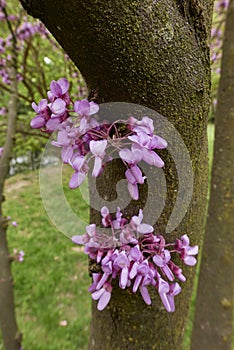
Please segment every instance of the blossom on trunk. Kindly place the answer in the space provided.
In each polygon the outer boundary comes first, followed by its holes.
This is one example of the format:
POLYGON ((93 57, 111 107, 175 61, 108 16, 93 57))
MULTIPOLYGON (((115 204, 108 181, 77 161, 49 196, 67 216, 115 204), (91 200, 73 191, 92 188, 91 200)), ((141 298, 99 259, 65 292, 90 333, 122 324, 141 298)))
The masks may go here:
MULTIPOLYGON (((174 297, 181 292, 181 288, 177 280, 184 282, 186 281, 181 269, 173 262, 173 255, 177 254, 181 255, 181 252, 178 247, 178 240, 174 243, 167 243, 162 235, 155 235, 153 227, 148 224, 142 223, 143 217, 143 210, 139 211, 138 216, 133 216, 129 222, 123 217, 119 207, 114 218, 108 208, 104 206, 101 210, 102 219, 102 223, 105 228, 111 228, 111 233, 100 231, 96 225, 92 224, 86 227, 86 233, 81 236, 74 236, 72 239, 75 244, 84 244, 84 252, 100 266, 100 273, 93 273, 93 282, 89 289, 94 300, 98 300, 97 310, 103 310, 109 303, 111 296, 112 286, 111 284, 112 280, 118 278, 120 288, 125 289, 130 288, 134 294, 139 290, 142 297, 147 305, 151 305, 151 300, 148 288, 150 285, 156 288, 158 292, 165 309, 169 312, 174 312, 175 306, 174 297)), ((189 246, 188 235, 181 236, 181 245, 191 248, 193 248, 189 246)))

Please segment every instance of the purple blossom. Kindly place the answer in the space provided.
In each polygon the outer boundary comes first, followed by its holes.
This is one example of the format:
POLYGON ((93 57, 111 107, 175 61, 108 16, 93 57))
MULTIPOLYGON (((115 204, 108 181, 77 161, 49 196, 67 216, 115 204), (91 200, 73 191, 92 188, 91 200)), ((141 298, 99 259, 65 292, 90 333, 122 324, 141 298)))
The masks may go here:
POLYGON ((4 8, 6 5, 6 1, 4 0, 0 0, 0 8, 4 8))
POLYGON ((165 308, 168 312, 173 312, 175 311, 174 296, 178 295, 181 291, 181 288, 177 282, 172 284, 171 285, 160 277, 158 277, 158 291, 163 304, 165 308))
POLYGON ((180 237, 182 238, 176 240, 176 244, 175 247, 176 251, 180 254, 180 257, 186 265, 193 266, 195 265, 197 261, 195 257, 193 256, 198 254, 198 246, 190 246, 190 241, 188 236, 186 235, 184 235, 180 237))
POLYGON ((143 132, 149 135, 152 135, 154 131, 153 123, 152 119, 149 118, 145 116, 146 117, 143 117, 141 121, 139 121, 133 117, 130 117, 129 120, 129 124, 131 125, 131 129, 137 133, 139 132, 143 132))
POLYGON ((29 22, 23 22, 23 23, 17 30, 17 37, 21 40, 25 40, 32 36, 37 32, 38 26, 33 24, 29 22))
POLYGON ((134 200, 138 200, 139 198, 138 184, 143 184, 146 177, 141 175, 143 174, 142 173, 140 169, 137 165, 135 165, 126 170, 125 175, 128 182, 128 189, 131 196, 134 200))
POLYGON ((92 102, 87 101, 89 100, 83 99, 85 100, 77 101, 74 103, 74 107, 75 111, 80 117, 87 117, 91 115, 95 114, 99 111, 99 107, 96 103, 92 102))
POLYGON ((160 268, 163 273, 168 279, 168 280, 172 281, 174 280, 174 276, 168 264, 171 258, 171 255, 169 251, 168 250, 164 250, 162 253, 158 254, 156 254, 153 258, 154 263, 160 268))
POLYGON ((182 236, 180 240, 176 240, 176 243, 166 243, 162 235, 154 235, 152 226, 147 224, 142 224, 143 216, 142 210, 140 210, 138 216, 133 216, 129 223, 122 216, 119 207, 114 218, 107 207, 103 207, 101 211, 103 227, 111 227, 111 235, 105 232, 99 231, 99 228, 92 224, 86 227, 86 233, 81 236, 73 236, 73 242, 77 244, 84 244, 86 254, 100 265, 101 272, 93 274, 93 282, 89 289, 94 300, 98 300, 98 310, 103 310, 107 305, 111 297, 112 288, 111 283, 112 279, 118 278, 120 289, 131 288, 134 294, 139 290, 143 299, 147 305, 151 305, 151 299, 147 287, 151 285, 157 289, 160 297, 165 308, 168 312, 174 312, 175 308, 174 297, 181 292, 181 288, 176 279, 182 282, 186 280, 182 273, 182 271, 172 260, 174 254, 181 254, 181 250, 190 247, 188 242, 187 235, 182 236), (178 241, 181 241, 180 246, 178 249, 178 241))
POLYGON ((4 147, 0 147, 0 159, 2 155, 4 150, 4 147))
MULTIPOLYGON (((169 313, 175 311, 174 297, 182 291, 176 279, 184 283, 186 279, 181 268, 172 261, 177 253, 185 264, 192 266, 196 263, 197 246, 191 247, 188 236, 184 235, 173 243, 167 243, 162 235, 155 234, 153 226, 143 222, 143 212, 140 208, 138 215, 135 215, 128 220, 124 217, 119 207, 114 215, 104 206, 101 211, 103 230, 93 224, 87 225, 85 234, 73 236, 72 240, 74 244, 84 245, 84 253, 99 264, 100 272, 92 274, 93 282, 89 289, 93 299, 98 301, 97 308, 102 311, 108 304, 111 297, 112 287, 111 283, 113 279, 118 279, 120 289, 131 288, 134 293, 139 290, 146 304, 151 305, 151 300, 148 290, 148 286, 154 286, 157 290, 164 306, 169 313)), ((71 102, 68 91, 69 84, 65 77, 53 82, 52 80, 48 94, 49 104, 46 99, 41 100, 37 106, 34 102, 32 106, 37 114, 31 122, 31 126, 49 132, 57 130, 57 140, 52 142, 53 146, 60 147, 63 162, 70 164, 74 171, 69 183, 69 187, 74 189, 80 186, 87 176, 90 160, 94 159, 94 165, 92 171, 92 176, 96 177, 100 175, 106 163, 112 160, 112 153, 118 154, 126 167, 125 176, 128 182, 128 189, 131 196, 136 201, 139 197, 138 184, 142 185, 146 178, 142 173, 139 163, 143 161, 153 166, 160 168, 164 166, 164 161, 156 154, 155 149, 163 149, 167 147, 167 142, 161 137, 154 134, 153 120, 145 116, 140 121, 131 116, 125 125, 126 132, 119 132, 119 120, 111 124, 105 123, 100 124, 92 115, 98 112, 99 106, 93 102, 86 100, 71 102)))
POLYGON ((164 162, 155 152, 155 148, 162 149, 168 146, 166 141, 160 137, 153 134, 154 130, 153 121, 149 118, 145 116, 139 121, 133 117, 129 118, 127 126, 128 133, 124 137, 119 136, 118 129, 118 120, 110 125, 103 123, 100 126, 96 119, 90 116, 98 112, 99 106, 93 102, 87 100, 75 101, 73 105, 74 110, 69 109, 71 102, 68 94, 69 84, 65 78, 62 78, 57 81, 52 81, 50 85, 50 90, 48 96, 50 103, 45 99, 41 100, 37 106, 34 102, 32 106, 37 114, 30 123, 33 128, 39 128, 47 132, 52 132, 58 129, 57 140, 52 142, 54 146, 62 148, 61 156, 64 163, 68 163, 76 170, 70 181, 70 188, 77 188, 83 182, 87 172, 87 165, 90 159, 94 158, 94 166, 92 172, 92 176, 96 177, 100 175, 106 163, 112 160, 112 153, 118 152, 121 159, 126 167, 125 175, 128 182, 128 191, 134 200, 139 200, 139 192, 138 185, 143 184, 146 178, 138 165, 139 162, 144 161, 150 165, 158 167, 164 167, 164 162), (80 160, 76 161, 77 157, 87 157, 85 162, 80 166, 80 160), (72 112, 74 112, 79 115, 72 119, 72 112), (130 142, 131 148, 125 148, 130 142))
POLYGON ((69 161, 72 159, 74 152, 74 151, 77 147, 75 146, 75 142, 74 137, 70 137, 69 132, 70 131, 63 129, 65 130, 58 131, 57 138, 57 140, 56 141, 52 141, 52 144, 57 147, 61 147, 62 149, 61 156, 62 160, 65 164, 70 162, 69 161))
POLYGON ((147 287, 143 285, 140 285, 139 289, 142 297, 144 301, 147 305, 151 305, 151 300, 147 287))
POLYGON ((131 226, 135 229, 137 233, 142 234, 152 233, 154 229, 153 228, 151 225, 142 223, 143 215, 142 211, 140 208, 138 216, 134 216, 132 217, 130 222, 131 226))
POLYGON ((65 114, 66 110, 66 103, 63 99, 59 98, 58 98, 51 104, 50 109, 52 113, 51 118, 54 118, 61 117, 65 114))
POLYGON ((84 157, 82 156, 78 156, 73 160, 75 161, 70 161, 71 166, 72 166, 75 171, 70 180, 69 185, 70 188, 74 189, 80 186, 85 179, 86 175, 88 171, 88 167, 87 162, 86 162, 84 157))
POLYGON ((135 165, 135 164, 140 162, 142 160, 143 156, 141 149, 135 149, 135 150, 124 148, 119 151, 119 155, 122 160, 127 162, 127 163, 131 165, 135 165))
POLYGON ((144 260, 144 261, 138 264, 136 273, 136 277, 133 285, 133 289, 132 289, 134 293, 138 290, 138 288, 140 285, 142 281, 150 272, 148 261, 149 260, 144 260))
POLYGON ((15 221, 12 221, 12 225, 13 227, 17 227, 18 225, 19 224, 15 221))
POLYGON ((22 252, 22 250, 18 252, 17 248, 16 250, 15 248, 13 251, 13 255, 14 254, 12 258, 14 258, 12 259, 19 262, 23 262, 24 260, 24 258, 25 254, 23 250, 22 252))
POLYGON ((24 260, 25 253, 23 253, 25 252, 21 250, 19 253, 18 257, 18 261, 21 262, 24 260))
POLYGON ((105 283, 101 289, 97 290, 92 293, 92 299, 94 300, 98 300, 97 309, 100 311, 102 311, 108 304, 111 298, 112 287, 110 283, 105 283))
POLYGON ((93 102, 89 102, 89 101, 85 99, 80 101, 76 101, 74 104, 74 109, 77 114, 78 114, 80 120, 80 124, 79 129, 80 129, 80 133, 83 134, 90 129, 92 129, 98 126, 99 125, 95 118, 93 118, 90 116, 98 112, 99 108, 97 104, 93 102))
POLYGON ((128 257, 127 257, 125 252, 123 251, 122 251, 115 260, 113 266, 114 264, 114 268, 118 271, 120 271, 120 275, 119 284, 120 288, 125 289, 127 285, 128 280, 129 266, 130 265, 129 262, 128 257))
POLYGON ((89 145, 91 153, 95 156, 94 168, 93 169, 92 176, 97 177, 100 173, 102 169, 102 159, 104 158, 105 154, 105 150, 107 146, 107 140, 102 140, 96 141, 92 140, 89 145))
POLYGON ((45 126, 47 121, 50 119, 51 113, 51 112, 48 107, 48 102, 46 99, 42 99, 38 104, 37 106, 35 102, 32 103, 32 107, 37 114, 36 117, 35 117, 32 119, 30 124, 32 128, 41 128, 45 126))
POLYGON ((136 151, 140 151, 142 154, 142 160, 143 160, 148 164, 157 167, 162 168, 164 165, 164 163, 162 159, 157 155, 155 151, 152 150, 147 148, 143 145, 140 144, 136 142, 132 145, 132 150, 136 152, 136 151))
POLYGON ((48 98, 52 103, 56 101, 56 99, 60 99, 64 101, 67 106, 71 103, 70 97, 68 92, 69 88, 69 83, 67 79, 65 78, 61 78, 57 81, 53 80, 50 84, 50 91, 48 91, 47 96, 48 94, 48 98))

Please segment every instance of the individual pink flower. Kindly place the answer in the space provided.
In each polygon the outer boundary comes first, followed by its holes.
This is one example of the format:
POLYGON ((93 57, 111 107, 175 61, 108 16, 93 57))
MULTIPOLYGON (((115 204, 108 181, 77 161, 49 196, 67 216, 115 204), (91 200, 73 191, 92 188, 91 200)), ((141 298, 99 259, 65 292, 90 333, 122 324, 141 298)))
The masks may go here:
POLYGON ((76 101, 74 104, 74 108, 76 113, 81 117, 87 117, 97 113, 99 111, 99 107, 96 103, 92 102, 87 101, 89 100, 83 99, 85 100, 76 101))
POLYGON ((25 253, 23 253, 25 252, 21 250, 19 253, 18 257, 18 261, 21 262, 24 260, 25 253))
POLYGON ((122 272, 120 272, 119 284, 120 288, 125 289, 127 285, 128 280, 129 268, 130 263, 126 254, 123 250, 117 257, 114 261, 114 268, 122 272))
POLYGON ((0 147, 0 159, 2 155, 4 150, 4 147, 0 147))
POLYGON ((32 103, 32 107, 37 114, 31 121, 30 124, 32 128, 34 128, 38 129, 44 127, 49 119, 50 119, 51 113, 50 109, 48 107, 48 101, 45 99, 41 99, 37 106, 35 102, 32 103))
POLYGON ((100 173, 102 169, 102 161, 105 155, 105 151, 107 144, 107 140, 100 140, 96 141, 92 140, 93 141, 90 141, 89 145, 91 153, 95 156, 94 166, 92 174, 92 176, 97 177, 100 173))
POLYGON ((130 223, 135 230, 136 228, 137 233, 141 234, 152 233, 154 230, 152 226, 151 225, 142 223, 143 215, 143 213, 141 209, 140 208, 138 216, 133 216, 130 221, 130 223))
POLYGON ((108 304, 111 298, 111 293, 113 288, 110 283, 106 282, 101 289, 97 290, 96 291, 92 293, 92 299, 94 300, 98 300, 97 309, 100 311, 102 311, 108 304))
POLYGON ((7 112, 7 109, 5 107, 1 107, 0 110, 0 115, 5 116, 7 112))
POLYGON ((51 104, 50 109, 52 113, 51 118, 63 117, 66 112, 66 103, 63 99, 59 98, 58 98, 51 104))
POLYGON ((72 166, 75 171, 70 180, 69 185, 70 188, 74 189, 80 186, 85 179, 86 175, 88 171, 88 166, 86 160, 85 162, 85 157, 81 156, 77 156, 72 163, 70 160, 71 167, 72 166))
POLYGON ((189 238, 187 234, 184 235, 180 237, 182 238, 176 240, 176 244, 175 247, 176 251, 180 253, 180 257, 184 262, 186 265, 193 266, 195 265, 197 261, 195 257, 193 256, 198 254, 198 246, 190 246, 190 242, 189 238))
POLYGON ((68 92, 69 87, 69 83, 67 79, 65 78, 61 78, 57 81, 53 80, 50 84, 50 91, 48 91, 48 97, 51 102, 53 102, 57 99, 59 98, 63 100, 67 104, 71 103, 70 102, 70 98, 68 92))

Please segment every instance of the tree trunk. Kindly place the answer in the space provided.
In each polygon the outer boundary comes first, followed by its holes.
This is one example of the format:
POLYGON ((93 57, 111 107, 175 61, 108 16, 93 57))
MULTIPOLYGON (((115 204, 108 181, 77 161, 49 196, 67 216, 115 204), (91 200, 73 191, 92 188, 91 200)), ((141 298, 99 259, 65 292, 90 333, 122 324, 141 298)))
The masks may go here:
MULTIPOLYGON (((192 160, 194 175, 194 186, 193 197, 186 215, 180 225, 173 231, 166 235, 168 239, 186 233, 190 235, 194 244, 199 243, 203 231, 206 209, 207 183, 207 148, 206 131, 209 102, 210 76, 209 49, 208 45, 212 10, 212 1, 199 0, 185 1, 172 0, 158 1, 149 0, 143 1, 130 1, 116 0, 105 2, 98 0, 72 1, 68 3, 62 0, 21 0, 26 10, 34 16, 40 18, 71 58, 80 70, 86 81, 93 98, 98 102, 131 102, 151 108, 168 118, 181 135, 189 151, 192 160)), ((169 349, 180 350, 182 337, 191 297, 194 271, 188 268, 186 272, 188 278, 181 296, 177 298, 177 311, 170 316, 163 309, 158 297, 154 297, 152 306, 146 306, 139 295, 134 295, 116 288, 112 294, 112 299, 107 309, 101 312, 97 311, 95 302, 93 306, 89 349, 122 349, 169 349)), ((158 232, 165 233, 165 229, 175 203, 178 187, 178 178, 170 154, 164 154, 166 164, 167 198, 163 212, 155 226, 158 232)), ((122 170, 118 164, 108 168, 99 184, 100 193, 112 199, 115 183, 122 170)), ((131 202, 128 211, 128 215, 136 214, 138 208, 143 206, 143 201, 131 202)), ((99 222, 100 218, 96 210, 91 210, 91 222, 99 222)), ((178 149, 179 145, 175 139, 173 146, 178 149)), ((154 215, 155 208, 151 207, 150 214, 154 215)), ((179 186, 186 187, 186 183, 180 183, 179 186)), ((148 195, 143 188, 143 197, 148 195)), ((180 163, 183 169, 182 153, 180 163)))
POLYGON ((2 204, 4 200, 4 193, 3 195, 5 181, 9 171, 9 166, 12 153, 16 129, 18 95, 17 88, 17 84, 16 51, 12 53, 13 59, 13 64, 10 70, 10 82, 11 91, 8 106, 8 122, 6 140, 4 146, 4 151, 2 156, 0 159, 0 324, 2 333, 4 348, 7 350, 19 350, 21 347, 21 339, 22 337, 18 330, 15 314, 13 280, 11 272, 11 266, 10 256, 7 243, 7 228, 8 222, 7 218, 3 216, 2 208, 2 204))
POLYGON ((234 240, 233 232, 234 224, 234 183, 233 179, 234 169, 233 154, 234 156, 234 140, 233 136, 234 130, 234 42, 234 1, 230 0, 226 23, 221 70, 221 76, 219 89, 217 110, 215 118, 215 140, 211 187, 210 200, 201 267, 196 305, 195 320, 192 341, 192 350, 197 350, 198 348, 210 350, 232 350, 233 324, 234 268, 234 252, 233 254, 234 240))

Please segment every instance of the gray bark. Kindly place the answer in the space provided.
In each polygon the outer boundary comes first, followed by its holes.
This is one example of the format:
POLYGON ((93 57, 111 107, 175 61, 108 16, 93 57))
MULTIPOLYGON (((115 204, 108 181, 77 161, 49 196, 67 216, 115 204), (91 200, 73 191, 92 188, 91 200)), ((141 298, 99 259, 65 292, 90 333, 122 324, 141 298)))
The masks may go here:
MULTIPOLYGON (((213 1, 198 0, 186 1, 172 0, 158 1, 116 0, 103 2, 99 0, 66 2, 61 0, 20 0, 29 13, 41 19, 83 74, 91 93, 90 97, 99 102, 133 102, 153 109, 165 116, 175 126, 182 137, 190 153, 195 177, 193 197, 186 215, 181 223, 167 238, 171 239, 187 232, 192 238, 192 243, 197 244, 202 238, 206 209, 207 183, 207 146, 206 133, 210 83, 209 36, 213 1)), ((160 299, 155 296, 151 307, 145 306, 138 294, 133 295, 115 288, 110 306, 102 312, 97 311, 94 302, 91 327, 90 350, 97 349, 109 350, 114 349, 169 349, 180 350, 182 338, 190 301, 195 270, 187 268, 186 273, 188 279, 181 296, 177 298, 177 311, 170 316, 162 309, 160 299)), ((169 154, 163 154, 167 165, 165 170, 167 181, 167 198, 164 210, 156 225, 157 231, 163 233, 175 203, 178 180, 175 167, 169 154)), ((123 170, 119 164, 107 169, 99 183, 100 193, 107 195, 110 199, 113 195, 113 186, 123 170)), ((147 191, 143 188, 141 200, 136 204, 131 202, 127 211, 129 215, 136 214, 138 208, 143 205, 143 198, 147 191)), ((91 222, 100 222, 99 213, 91 209, 91 222)), ((149 214, 154 215, 154 207, 149 214)))

